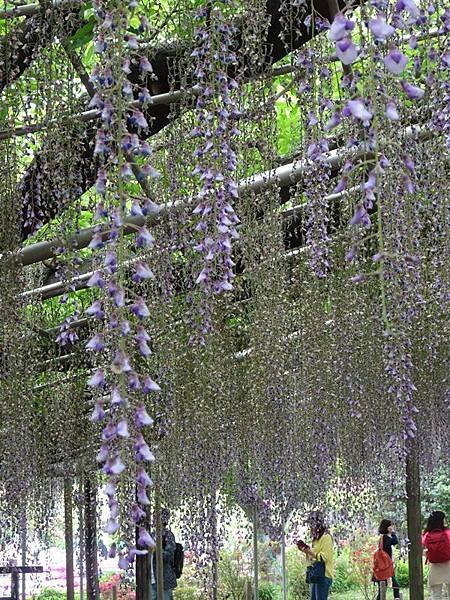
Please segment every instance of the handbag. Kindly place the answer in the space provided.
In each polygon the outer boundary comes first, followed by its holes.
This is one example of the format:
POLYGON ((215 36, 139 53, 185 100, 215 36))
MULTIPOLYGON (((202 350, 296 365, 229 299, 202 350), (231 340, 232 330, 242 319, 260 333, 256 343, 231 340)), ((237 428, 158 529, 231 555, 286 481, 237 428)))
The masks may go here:
POLYGON ((315 562, 311 565, 307 567, 306 574, 306 582, 311 584, 314 583, 320 583, 324 582, 325 578, 325 563, 321 560, 315 562))

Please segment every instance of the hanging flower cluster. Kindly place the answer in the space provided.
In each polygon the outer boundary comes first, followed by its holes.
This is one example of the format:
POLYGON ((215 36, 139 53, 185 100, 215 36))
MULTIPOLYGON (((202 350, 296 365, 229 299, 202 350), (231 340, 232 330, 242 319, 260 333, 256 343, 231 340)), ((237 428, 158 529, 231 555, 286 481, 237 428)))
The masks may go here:
MULTIPOLYGON (((153 237, 145 225, 138 228, 134 242, 137 253, 144 255, 130 260, 127 256, 127 244, 123 235, 124 220, 130 216, 145 216, 156 208, 150 198, 129 197, 126 184, 133 176, 133 166, 143 178, 157 173, 148 160, 151 153, 148 143, 140 140, 138 133, 149 127, 141 109, 150 98, 144 80, 153 68, 146 57, 133 54, 140 47, 137 38, 129 32, 128 22, 137 4, 133 2, 116 10, 111 2, 96 2, 94 6, 97 22, 95 50, 100 57, 92 76, 97 91, 90 104, 101 110, 101 125, 97 131, 95 152, 100 162, 95 189, 100 198, 95 212, 98 223, 89 246, 94 252, 101 251, 102 262, 89 279, 88 287, 99 290, 100 296, 85 312, 102 325, 85 346, 98 356, 98 367, 87 382, 97 399, 91 420, 102 425, 102 444, 96 458, 107 478, 105 491, 111 513, 104 531, 113 535, 121 527, 129 542, 128 551, 118 559, 120 568, 127 568, 138 554, 146 554, 155 544, 142 522, 150 502, 147 492, 152 483, 147 468, 155 459, 144 437, 144 430, 154 422, 146 410, 146 398, 161 389, 148 372, 148 359, 151 353, 150 336, 145 326, 150 313, 142 292, 142 283, 154 276, 144 257, 153 247, 153 237), (136 488, 136 501, 129 506, 120 507, 117 497, 120 479, 132 480, 136 488), (141 86, 133 86, 127 78, 131 63, 137 63, 143 79, 141 86), (137 546, 129 540, 133 535, 132 523, 140 528, 137 546), (141 107, 128 108, 128 102, 137 96, 141 107), (126 281, 130 270, 135 287, 128 291, 126 281)), ((140 31, 147 26, 146 19, 142 17, 140 31)))
MULTIPOLYGON (((233 139, 239 135, 237 124, 240 114, 235 99, 238 83, 229 72, 236 67, 237 60, 233 47, 234 27, 228 23, 219 5, 213 8, 208 4, 197 12, 198 25, 196 31, 197 46, 192 54, 196 61, 194 75, 197 82, 194 87, 197 94, 196 104, 197 126, 190 134, 198 141, 194 153, 196 165, 192 173, 197 177, 201 187, 198 197, 199 201, 194 210, 197 219, 196 230, 199 236, 195 249, 202 257, 201 270, 195 282, 201 285, 206 295, 217 294, 231 290, 233 278, 232 242, 239 238, 235 227, 239 220, 233 207, 233 202, 238 196, 237 185, 233 176, 236 169, 237 157, 233 147, 233 139)), ((199 341, 204 344, 204 336, 211 327, 207 306, 204 302, 201 311, 202 322, 199 341)))

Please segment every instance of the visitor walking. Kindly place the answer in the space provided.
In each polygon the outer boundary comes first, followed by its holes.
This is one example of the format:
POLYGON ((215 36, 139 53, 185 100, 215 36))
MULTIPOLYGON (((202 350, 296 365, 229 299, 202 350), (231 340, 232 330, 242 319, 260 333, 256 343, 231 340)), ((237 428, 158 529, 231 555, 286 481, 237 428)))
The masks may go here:
POLYGON ((432 600, 441 600, 444 583, 450 592, 450 530, 445 524, 446 518, 444 512, 436 510, 432 512, 429 516, 422 540, 426 553, 426 559, 429 564, 429 584, 432 600))
MULTIPOLYGON (((177 580, 174 563, 176 544, 175 536, 168 526, 170 513, 167 508, 161 509, 162 533, 163 561, 163 578, 164 600, 173 600, 173 590, 177 585, 177 580)), ((152 559, 152 600, 157 600, 157 575, 156 552, 154 552, 152 559)))
MULTIPOLYGON (((392 548, 398 544, 398 538, 395 532, 395 525, 390 519, 383 519, 380 524, 379 528, 380 540, 380 547, 389 557, 393 564, 393 553, 392 548)), ((394 598, 399 599, 401 598, 400 587, 394 573, 391 579, 394 598)), ((377 600, 380 600, 381 595, 380 586, 381 581, 384 581, 388 586, 388 580, 377 581, 378 589, 377 600)), ((372 578, 375 582, 376 578, 372 578)))
POLYGON ((334 563, 333 556, 333 539, 327 528, 324 515, 318 511, 314 511, 309 515, 308 522, 310 529, 312 540, 312 548, 300 539, 297 543, 298 548, 304 553, 310 562, 307 573, 307 580, 310 582, 311 600, 327 600, 332 583, 334 563))

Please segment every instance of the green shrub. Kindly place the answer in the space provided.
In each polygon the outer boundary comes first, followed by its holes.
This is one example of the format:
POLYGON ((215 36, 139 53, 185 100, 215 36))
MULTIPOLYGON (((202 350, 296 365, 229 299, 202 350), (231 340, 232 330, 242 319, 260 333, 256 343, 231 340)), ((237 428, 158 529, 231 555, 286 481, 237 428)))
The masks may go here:
POLYGON ((302 556, 298 550, 293 548, 288 550, 286 554, 287 570, 288 581, 289 599, 292 600, 303 600, 309 598, 309 586, 306 582, 305 578, 306 566, 305 562, 302 558, 302 556))
POLYGON ((268 582, 260 582, 258 588, 258 598, 261 600, 276 600, 278 596, 279 587, 272 583, 268 582))
MULTIPOLYGON (((67 596, 65 592, 59 590, 48 588, 43 588, 37 596, 33 596, 35 600, 66 600, 67 596)), ((75 592, 75 600, 79 600, 79 594, 75 592)))
MULTIPOLYGON (((395 574, 401 588, 405 588, 409 587, 409 569, 407 560, 400 560, 395 563, 395 574)), ((428 580, 428 574, 429 570, 428 565, 424 565, 424 585, 426 585, 428 580)))
POLYGON ((333 592, 345 592, 350 590, 354 588, 351 576, 351 570, 348 559, 344 558, 338 559, 335 564, 333 581, 332 588, 333 592))

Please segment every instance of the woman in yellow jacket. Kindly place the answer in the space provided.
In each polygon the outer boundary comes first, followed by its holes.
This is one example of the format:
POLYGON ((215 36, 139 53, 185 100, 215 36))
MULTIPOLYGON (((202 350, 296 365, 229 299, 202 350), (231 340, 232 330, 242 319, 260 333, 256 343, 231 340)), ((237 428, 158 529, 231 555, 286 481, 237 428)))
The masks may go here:
POLYGON ((325 576, 323 580, 317 583, 311 583, 311 600, 327 600, 329 592, 332 582, 334 565, 333 554, 333 539, 327 528, 324 517, 321 513, 316 511, 310 514, 308 521, 312 537, 312 548, 301 541, 297 541, 298 548, 305 553, 310 562, 323 561, 325 565, 325 576))

